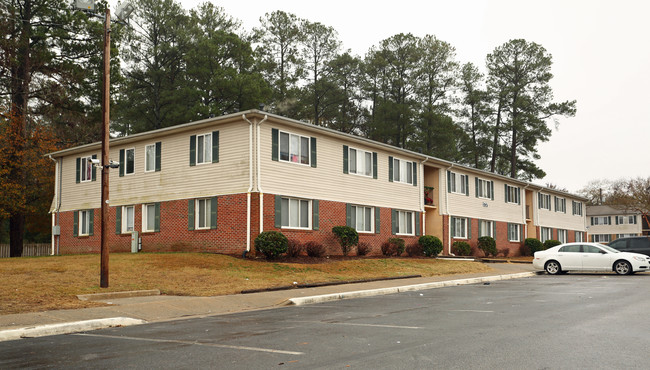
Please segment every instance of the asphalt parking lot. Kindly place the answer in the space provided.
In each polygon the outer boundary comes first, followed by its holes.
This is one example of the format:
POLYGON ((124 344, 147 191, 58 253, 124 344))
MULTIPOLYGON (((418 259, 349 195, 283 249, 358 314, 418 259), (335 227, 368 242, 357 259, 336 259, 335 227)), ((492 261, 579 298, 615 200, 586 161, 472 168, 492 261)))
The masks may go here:
POLYGON ((331 302, 309 305, 103 330, 84 333, 0 343, 0 368, 56 367, 79 368, 192 368, 201 367, 224 368, 272 368, 285 367, 308 368, 480 368, 647 368, 645 354, 650 326, 644 315, 650 302, 650 273, 628 276, 605 274, 571 274, 559 276, 541 275, 527 278, 331 302))

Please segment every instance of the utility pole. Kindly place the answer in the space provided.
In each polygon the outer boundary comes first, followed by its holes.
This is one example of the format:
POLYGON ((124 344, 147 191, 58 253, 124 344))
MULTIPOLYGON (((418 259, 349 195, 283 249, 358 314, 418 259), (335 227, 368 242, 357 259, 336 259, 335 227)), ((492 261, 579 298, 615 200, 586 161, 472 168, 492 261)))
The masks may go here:
POLYGON ((109 189, 109 149, 110 131, 109 127, 110 117, 110 16, 110 10, 107 6, 105 12, 104 37, 104 66, 103 75, 102 124, 102 158, 101 191, 101 251, 100 274, 100 288, 106 288, 109 286, 109 250, 107 233, 108 229, 109 189))

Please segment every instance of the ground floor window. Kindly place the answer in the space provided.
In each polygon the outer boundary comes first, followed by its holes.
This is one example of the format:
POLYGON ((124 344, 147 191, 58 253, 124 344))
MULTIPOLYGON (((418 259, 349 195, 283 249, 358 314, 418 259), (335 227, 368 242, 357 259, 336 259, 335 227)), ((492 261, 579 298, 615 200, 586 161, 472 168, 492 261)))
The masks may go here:
POLYGON ((135 220, 134 206, 125 206, 123 207, 122 208, 122 232, 126 232, 129 233, 134 231, 134 218, 135 220))
POLYGON ((547 227, 541 227, 540 232, 540 241, 543 243, 548 240, 552 239, 552 229, 547 227))
POLYGON ((568 242, 568 231, 566 230, 558 230, 558 241, 559 241, 564 244, 568 242))
MULTIPOLYGON (((203 229, 217 229, 217 220, 218 198, 215 197, 208 198, 190 199, 188 202, 188 230, 203 229)), ((157 216, 158 222, 160 217, 159 208, 157 211, 158 217, 157 216)))
POLYGON ((467 219, 458 217, 451 217, 451 233, 453 238, 463 239, 467 239, 468 237, 467 219))
POLYGON ((496 225, 494 221, 483 220, 479 220, 479 237, 488 236, 494 238, 495 238, 495 229, 496 225))
POLYGON ((593 234, 592 237, 592 242, 603 243, 607 243, 611 241, 611 238, 609 234, 593 234))
POLYGON ((310 229, 311 202, 309 200, 289 198, 282 197, 281 200, 281 227, 286 228, 295 228, 310 229))
POLYGON ((585 233, 576 231, 575 234, 575 242, 584 242, 584 234, 585 233))
POLYGON ((638 236, 638 234, 634 233, 627 233, 625 234, 617 234, 616 238, 631 237, 638 236))
POLYGON ((142 216, 143 221, 142 224, 142 232, 155 232, 159 231, 160 217, 160 203, 153 203, 151 204, 144 204, 142 207, 142 216))
POLYGON ((413 212, 407 211, 401 211, 397 210, 396 215, 398 220, 396 234, 410 235, 414 235, 413 222, 413 212))
POLYGON ((86 236, 93 235, 93 210, 81 210, 74 213, 73 236, 86 236))
POLYGON ((521 225, 517 224, 513 224, 509 223, 508 226, 508 240, 512 242, 516 242, 521 241, 521 225))
POLYGON ((351 224, 350 226, 355 228, 357 232, 368 233, 372 233, 374 224, 374 207, 370 207, 351 205, 349 210, 350 214, 350 220, 351 224))

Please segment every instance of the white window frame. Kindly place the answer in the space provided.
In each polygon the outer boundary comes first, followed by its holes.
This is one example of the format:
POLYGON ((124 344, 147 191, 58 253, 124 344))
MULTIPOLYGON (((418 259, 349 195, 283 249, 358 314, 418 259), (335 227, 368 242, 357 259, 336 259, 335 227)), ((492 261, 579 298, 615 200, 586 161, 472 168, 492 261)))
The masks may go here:
POLYGON ((551 210, 551 205, 550 200, 551 202, 551 196, 550 194, 546 194, 540 193, 541 202, 538 206, 539 209, 551 210))
POLYGON ((518 204, 520 203, 518 195, 519 195, 519 190, 518 192, 519 187, 517 187, 506 184, 506 193, 505 195, 506 199, 506 203, 514 204, 518 204))
POLYGON ((88 182, 92 181, 92 161, 91 163, 92 156, 87 156, 85 157, 81 157, 80 162, 80 182, 88 182))
POLYGON ((584 232, 575 232, 575 242, 584 242, 584 232))
POLYGON ((196 142, 195 161, 196 165, 199 165, 212 163, 212 153, 213 139, 211 131, 210 133, 200 134, 196 134, 196 142), (206 143, 209 139, 209 141, 206 145, 206 143))
POLYGON ((556 197, 555 198, 555 212, 561 212, 566 213, 566 198, 556 197))
POLYGON ((121 229, 121 233, 132 233, 135 229, 135 206, 131 205, 129 206, 123 206, 122 209, 122 215, 121 220, 122 224, 121 229), (131 210, 132 214, 132 218, 133 219, 129 220, 128 215, 129 217, 129 210, 131 210), (130 220, 132 224, 130 226, 129 223, 130 220))
POLYGON ((398 221, 397 224, 397 230, 396 235, 415 235, 415 231, 414 212, 408 211, 396 210, 396 216, 398 221), (409 230, 409 226, 410 228, 410 233, 409 230))
POLYGON ((494 221, 488 220, 479 220, 479 228, 478 233, 479 231, 479 237, 488 236, 494 238, 494 221), (487 227, 487 235, 483 232, 486 228, 487 227))
POLYGON ((580 202, 572 201, 573 207, 573 215, 577 215, 582 216, 582 202, 580 202))
POLYGON ((492 197, 494 190, 491 185, 492 183, 493 182, 479 178, 477 179, 478 185, 478 186, 476 190, 479 198, 486 199, 492 199, 492 197))
POLYGON ((147 204, 143 204, 142 207, 142 231, 145 232, 155 232, 155 203, 149 203, 147 204), (149 217, 153 217, 153 228, 149 229, 148 227, 149 217), (152 210, 149 209, 152 208, 152 210))
POLYGON ((125 160, 124 167, 124 175, 131 175, 135 173, 135 148, 129 148, 124 150, 124 162, 125 160), (132 154, 132 168, 130 173, 129 171, 129 152, 133 153, 132 154))
POLYGON ((78 219, 78 236, 89 236, 90 234, 90 212, 94 212, 91 210, 81 210, 77 212, 79 212, 78 219))
POLYGON ((413 184, 413 162, 400 159, 397 158, 393 158, 393 182, 397 182, 407 184, 413 184))
POLYGON ((156 168, 156 143, 154 143, 145 146, 145 151, 144 149, 145 155, 144 154, 145 159, 145 165, 144 163, 145 172, 155 172, 156 168), (149 152, 150 148, 152 148, 152 153, 149 152), (149 166, 151 163, 151 167, 149 166))
MULTIPOLYGON (((454 225, 454 234, 451 235, 452 238, 457 239, 468 239, 467 226, 467 218, 459 217, 451 217, 451 221, 454 225)), ((450 227, 451 229, 451 224, 450 227)))
POLYGON ((521 240, 521 229, 522 225, 518 224, 508 223, 508 240, 511 242, 520 242, 521 240))
POLYGON ((465 174, 460 174, 449 170, 450 174, 450 178, 451 186, 450 184, 451 192, 452 193, 465 195, 468 194, 468 189, 466 189, 466 184, 468 184, 469 179, 465 179, 469 176, 465 174), (456 185, 460 183, 460 187, 456 185))
POLYGON ((559 229, 557 230, 558 236, 558 241, 563 244, 568 242, 568 230, 563 229, 559 229))
POLYGON ((350 208, 351 215, 350 216, 352 225, 358 233, 374 233, 375 207, 371 207, 358 205, 351 205, 350 208), (370 215, 368 220, 366 216, 369 209, 370 215), (366 228, 360 229, 360 224, 366 228))
POLYGON ((194 224, 196 230, 203 230, 211 228, 211 206, 212 198, 196 198, 195 201, 194 214, 195 212, 195 226, 194 224), (201 221, 203 221, 203 226, 201 226, 201 221), (200 208, 203 203, 203 209, 200 208))
POLYGON ((278 161, 307 166, 311 166, 311 137, 301 135, 279 130, 278 139, 278 161), (286 158, 283 158, 283 137, 287 137, 287 147, 286 158), (303 140, 306 140, 306 153, 303 153, 303 140), (298 142, 297 147, 292 139, 297 139, 298 142), (292 156, 296 156, 296 161, 292 160, 292 156), (306 158, 306 163, 302 161, 306 158))
POLYGON ((628 237, 632 237, 639 236, 639 234, 635 233, 626 233, 622 234, 617 234, 617 236, 615 237, 619 238, 628 237))
POLYGON ((281 228, 286 229, 293 229, 310 230, 312 227, 312 201, 307 199, 286 197, 281 197, 281 228), (302 222, 305 203, 307 206, 307 214, 306 219, 307 223, 305 227, 302 222), (298 211, 298 215, 294 217, 293 216, 292 208, 298 211), (297 224, 292 225, 292 218, 297 221, 297 224), (293 204, 297 204, 297 208, 291 206, 293 204))
POLYGON ((365 150, 349 147, 348 150, 348 173, 354 174, 360 176, 369 177, 373 177, 373 153, 365 150), (360 167, 366 169, 363 173, 359 172, 360 167), (369 163, 367 161, 369 157, 369 163))
POLYGON ((552 228, 548 227, 541 227, 540 230, 540 241, 543 243, 548 240, 551 240, 552 238, 552 228))
POLYGON ((609 225, 609 217, 607 216, 593 216, 593 225, 609 225))
POLYGON ((592 234, 592 238, 593 242, 600 243, 609 243, 611 240, 611 236, 608 234, 592 234))

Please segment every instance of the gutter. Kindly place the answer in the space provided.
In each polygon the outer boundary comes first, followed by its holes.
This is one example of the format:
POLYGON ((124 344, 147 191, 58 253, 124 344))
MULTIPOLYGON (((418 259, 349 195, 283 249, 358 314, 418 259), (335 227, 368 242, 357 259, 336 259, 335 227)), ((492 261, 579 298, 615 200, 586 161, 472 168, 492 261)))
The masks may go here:
MULTIPOLYGON (((52 224, 53 228, 59 224, 59 213, 61 201, 62 181, 61 182, 62 162, 63 158, 54 159, 49 153, 47 157, 55 162, 55 192, 56 190, 55 199, 55 208, 52 213, 52 224), (58 191, 57 186, 56 182, 58 182, 58 191)), ((60 241, 60 237, 56 239, 56 244, 55 241, 55 237, 54 232, 52 232, 51 239, 51 255, 55 255, 55 243, 57 254, 59 249, 58 242, 60 241)))
POLYGON ((247 118, 245 114, 242 114, 242 118, 249 123, 249 186, 247 190, 247 233, 246 250, 244 253, 244 257, 246 253, 250 251, 251 245, 251 192, 253 188, 253 123, 249 120, 247 118))
POLYGON ((263 232, 264 228, 263 209, 264 211, 263 190, 261 184, 261 124, 268 119, 268 115, 264 115, 264 117, 261 121, 257 123, 257 131, 256 135, 257 143, 257 169, 256 173, 257 175, 256 179, 257 183, 257 190, 259 193, 259 233, 263 232))

